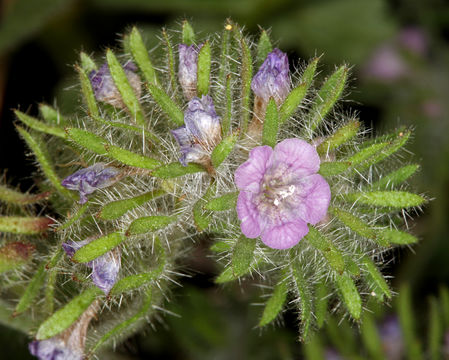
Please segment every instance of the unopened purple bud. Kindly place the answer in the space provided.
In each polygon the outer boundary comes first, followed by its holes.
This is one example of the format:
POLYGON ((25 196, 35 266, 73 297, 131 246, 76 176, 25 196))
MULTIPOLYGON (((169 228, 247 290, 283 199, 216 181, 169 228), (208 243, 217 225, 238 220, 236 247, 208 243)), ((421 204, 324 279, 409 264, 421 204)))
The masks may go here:
MULTIPOLYGON (((116 283, 121 266, 121 254, 119 249, 114 249, 95 259, 85 264, 87 266, 92 269, 91 277, 94 284, 107 295, 114 285, 116 283)), ((62 244, 62 246, 67 255, 71 258, 78 249, 91 242, 92 239, 77 242, 71 241, 62 244)))
MULTIPOLYGON (((96 99, 99 101, 107 103, 115 107, 121 108, 125 108, 121 95, 114 82, 107 64, 105 62, 98 71, 94 70, 89 74, 89 76, 96 99)), ((128 80, 137 97, 140 97, 141 93, 141 82, 139 76, 136 74, 137 68, 133 62, 127 62, 123 67, 128 80)))
POLYGON ((83 360, 83 354, 71 349, 67 348, 63 340, 59 338, 50 338, 50 339, 39 341, 35 341, 31 342, 28 346, 30 353, 36 357, 41 360, 83 360))
POLYGON ((289 64, 287 55, 277 48, 270 52, 254 77, 251 84, 251 88, 257 97, 261 98, 264 103, 268 103, 269 99, 273 98, 278 106, 283 102, 289 93, 290 89, 289 64))
POLYGON ((211 152, 221 139, 221 126, 220 117, 216 114, 212 99, 209 95, 205 95, 200 99, 196 97, 189 102, 188 107, 184 114, 184 119, 185 125, 172 131, 173 135, 179 144, 181 155, 180 161, 185 167, 189 161, 204 164, 210 157, 211 152))
POLYGON ((120 170, 116 168, 108 166, 104 163, 97 163, 89 167, 79 170, 66 178, 62 181, 62 185, 68 189, 79 191, 80 198, 79 203, 84 204, 87 200, 87 195, 92 194, 95 190, 107 187, 118 181, 118 175, 120 174, 120 170))
POLYGON ((179 65, 178 74, 179 82, 183 90, 184 96, 189 100, 190 100, 197 95, 197 70, 198 54, 202 46, 180 44, 178 48, 179 52, 179 65))

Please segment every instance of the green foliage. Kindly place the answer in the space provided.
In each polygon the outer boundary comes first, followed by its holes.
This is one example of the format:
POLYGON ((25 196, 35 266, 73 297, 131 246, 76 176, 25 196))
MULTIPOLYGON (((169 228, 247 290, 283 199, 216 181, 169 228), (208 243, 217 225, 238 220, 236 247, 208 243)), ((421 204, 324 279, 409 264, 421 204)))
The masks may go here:
POLYGON ((262 138, 262 145, 267 145, 273 147, 277 144, 277 136, 279 124, 279 116, 276 104, 274 99, 270 99, 270 100, 267 106, 263 127, 262 138))
POLYGON ((112 233, 94 240, 87 244, 83 246, 78 250, 75 253, 71 259, 76 262, 86 263, 95 259, 113 249, 119 245, 125 238, 123 234, 119 233, 112 233))
POLYGON ((206 42, 201 48, 198 55, 198 65, 197 76, 197 88, 198 96, 200 97, 209 93, 210 80, 211 64, 211 50, 210 43, 206 42))

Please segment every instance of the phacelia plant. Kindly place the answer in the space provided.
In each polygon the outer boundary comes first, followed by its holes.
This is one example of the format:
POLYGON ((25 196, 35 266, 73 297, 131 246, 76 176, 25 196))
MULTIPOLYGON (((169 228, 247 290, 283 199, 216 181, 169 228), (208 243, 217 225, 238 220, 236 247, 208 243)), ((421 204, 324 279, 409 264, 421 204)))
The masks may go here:
POLYGON ((349 68, 343 64, 322 81, 317 81, 318 57, 294 70, 284 52, 273 47, 265 30, 254 44, 235 23, 227 22, 222 34, 197 39, 190 24, 184 21, 181 32, 162 32, 160 47, 149 53, 137 28, 125 36, 123 56, 107 49, 105 60, 94 61, 84 52, 75 68, 79 76, 83 105, 79 114, 66 115, 46 105, 40 106, 41 120, 16 110, 18 131, 34 155, 40 171, 40 194, 23 194, 4 186, 0 187, 0 200, 2 204, 0 262, 3 297, 16 318, 27 318, 20 327, 34 337, 29 351, 41 359, 78 359, 94 356, 101 347, 124 338, 147 322, 160 319, 171 285, 181 282, 183 261, 190 256, 198 234, 208 234, 212 252, 224 268, 216 280, 218 284, 253 276, 270 291, 258 326, 265 326, 277 318, 285 307, 295 309, 299 315, 300 338, 305 340, 313 329, 322 326, 327 312, 340 311, 355 320, 360 320, 364 301, 373 296, 383 303, 393 295, 381 271, 384 253, 395 247, 413 243, 418 240, 406 231, 408 216, 424 204, 426 198, 408 191, 407 180, 419 167, 408 162, 403 148, 412 134, 404 128, 376 138, 370 137, 355 116, 339 112, 338 101, 345 93, 349 68))

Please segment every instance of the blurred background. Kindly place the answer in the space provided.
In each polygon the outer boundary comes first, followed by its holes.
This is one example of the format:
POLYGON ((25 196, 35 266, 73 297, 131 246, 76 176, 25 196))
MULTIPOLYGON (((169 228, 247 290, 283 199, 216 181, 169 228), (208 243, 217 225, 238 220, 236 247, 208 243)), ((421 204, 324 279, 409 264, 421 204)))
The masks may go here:
MULTIPOLYGON (((27 191, 33 184, 31 174, 34 168, 15 130, 12 109, 17 108, 36 116, 38 104, 44 102, 58 107, 64 115, 76 112, 80 106, 76 92, 76 75, 73 68, 81 50, 98 55, 107 47, 119 47, 120 35, 137 24, 149 41, 148 48, 156 44, 162 27, 178 28, 183 19, 188 19, 200 35, 221 30, 228 17, 244 26, 248 33, 257 36, 260 27, 271 30, 271 37, 277 46, 288 53, 290 58, 305 60, 323 53, 321 69, 325 73, 335 65, 346 63, 352 65, 352 78, 345 106, 358 112, 362 121, 377 134, 401 125, 414 128, 414 138, 409 147, 422 167, 414 182, 418 191, 433 199, 411 226, 422 241, 412 249, 396 251, 388 268, 394 289, 405 283, 410 284, 413 303, 418 323, 425 322, 429 296, 435 295, 440 285, 449 283, 449 111, 449 3, 443 0, 185 0, 3 0, 0 7, 0 169, 6 169, 8 182, 27 191)), ((261 307, 248 305, 262 302, 260 291, 254 283, 217 288, 212 281, 218 270, 207 256, 207 242, 203 248, 199 247, 198 261, 191 264, 193 276, 185 281, 186 287, 175 289, 172 302, 167 308, 178 316, 169 315, 155 327, 133 337, 117 349, 117 359, 300 359, 302 353, 301 346, 296 340, 297 314, 286 312, 283 325, 263 330, 254 329, 261 307)), ((0 329, 0 348, 3 354, 12 353, 15 359, 28 359, 27 338, 2 325, 0 329)))

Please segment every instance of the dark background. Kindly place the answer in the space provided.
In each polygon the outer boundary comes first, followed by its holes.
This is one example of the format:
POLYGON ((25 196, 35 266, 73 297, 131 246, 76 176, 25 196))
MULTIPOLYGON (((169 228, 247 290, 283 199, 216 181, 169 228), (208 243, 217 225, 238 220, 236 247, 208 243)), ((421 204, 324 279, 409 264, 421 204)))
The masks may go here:
MULTIPOLYGON (((154 45, 162 27, 178 28, 183 19, 188 19, 200 34, 221 30, 226 18, 230 17, 256 36, 260 27, 270 29, 277 46, 288 53, 291 59, 305 59, 321 54, 323 73, 344 62, 353 65, 350 91, 345 106, 359 112, 361 120, 377 134, 400 125, 412 126, 416 132, 409 148, 423 167, 414 180, 417 191, 433 199, 413 224, 413 231, 422 240, 413 250, 397 251, 389 270, 394 277, 393 287, 407 282, 412 285, 416 309, 427 308, 427 296, 435 293, 440 284, 448 283, 449 225, 449 122, 448 118, 449 70, 449 4, 442 0, 317 0, 302 1, 290 0, 159 0, 3 0, 0 11, 0 169, 7 169, 7 182, 26 190, 32 186, 33 164, 15 130, 12 110, 17 108, 37 116, 37 105, 42 102, 57 106, 65 114, 76 112, 80 105, 76 93, 76 76, 72 66, 77 60, 81 50, 98 55, 107 47, 117 47, 120 36, 136 23, 154 45)), ((206 260, 196 266, 203 273, 188 280, 185 288, 176 290, 172 310, 182 315, 182 319, 167 317, 163 325, 132 338, 119 349, 124 358, 222 359, 237 358, 287 359, 289 354, 296 354, 295 331, 296 320, 285 317, 286 326, 261 332, 253 329, 260 308, 248 306, 249 302, 260 302, 256 288, 249 283, 244 293, 239 288, 217 289, 211 281, 215 268, 206 260)), ((6 328, 1 328, 0 347, 27 359, 26 339, 6 328)))

